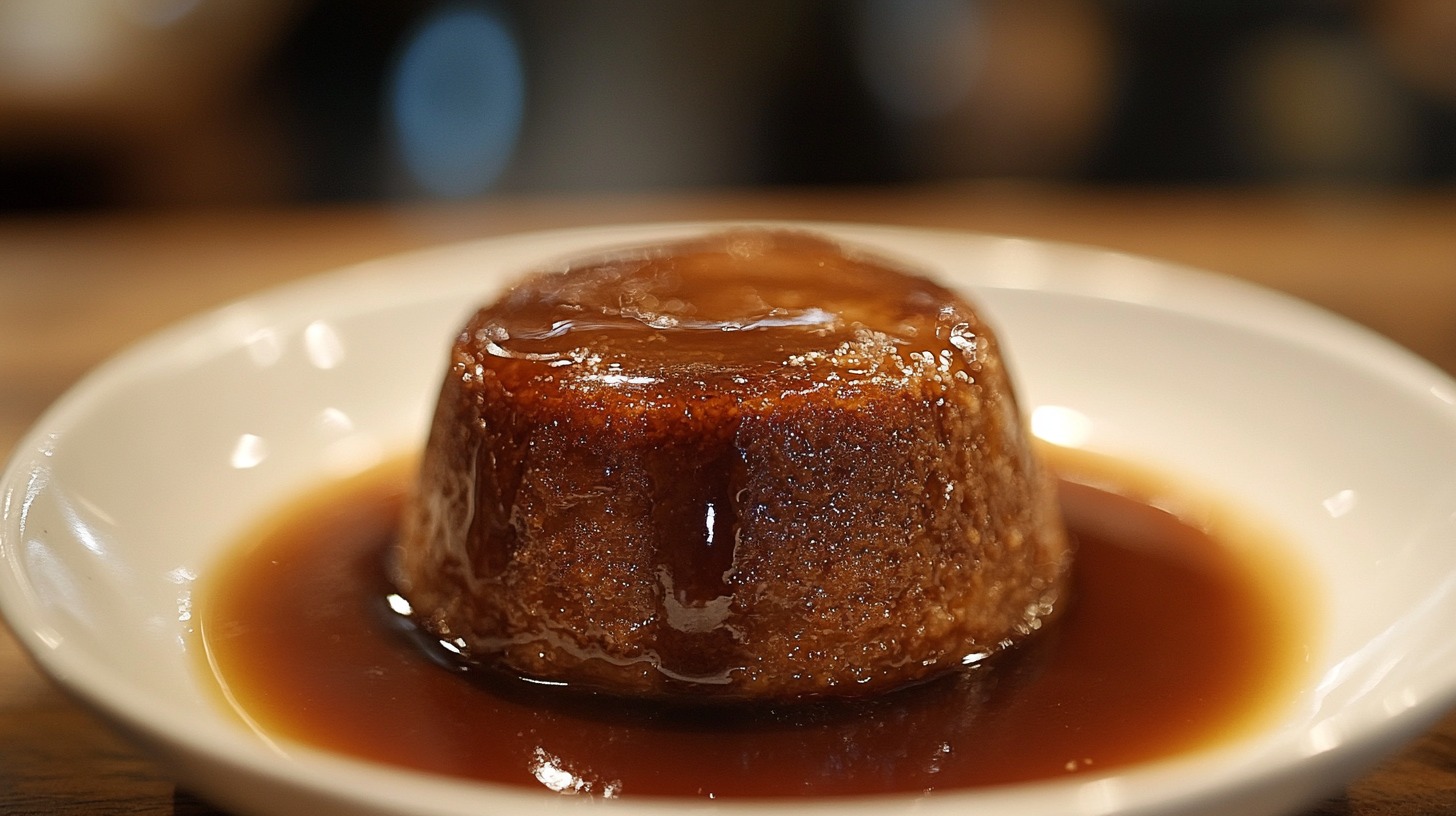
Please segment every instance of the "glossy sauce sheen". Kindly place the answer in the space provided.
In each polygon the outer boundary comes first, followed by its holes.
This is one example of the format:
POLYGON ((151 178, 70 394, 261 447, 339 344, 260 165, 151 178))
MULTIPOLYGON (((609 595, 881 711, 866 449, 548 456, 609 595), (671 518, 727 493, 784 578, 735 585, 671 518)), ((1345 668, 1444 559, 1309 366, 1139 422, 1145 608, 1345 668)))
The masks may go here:
POLYGON ((1229 545, 1155 506, 1065 480, 1060 487, 1067 521, 1079 543, 1072 602, 1063 618, 1031 642, 960 675, 867 700, 809 706, 667 705, 588 695, 464 671, 430 653, 400 616, 389 611, 381 558, 393 539, 408 478, 401 469, 388 469, 311 498, 249 539, 197 600, 211 671, 244 717, 267 734, 405 767, 519 786, 609 796, 665 795, 700 797, 840 795, 966 788, 1100 771, 1196 749, 1245 732, 1285 705, 1304 658, 1300 584, 1279 564, 1229 545))
POLYGON ((478 314, 467 329, 491 356, 517 364, 500 375, 523 388, 550 388, 539 376, 543 370, 566 364, 584 372, 564 387, 601 387, 603 396, 634 400, 643 394, 671 400, 684 391, 683 382, 715 395, 771 394, 786 388, 852 387, 856 378, 906 379, 920 354, 940 355, 949 343, 967 355, 946 360, 947 370, 973 370, 980 323, 947 289, 921 276, 905 274, 875 258, 846 254, 840 246, 806 234, 742 231, 582 262, 569 270, 530 279, 478 314), (830 378, 810 372, 816 366, 837 372, 830 378))

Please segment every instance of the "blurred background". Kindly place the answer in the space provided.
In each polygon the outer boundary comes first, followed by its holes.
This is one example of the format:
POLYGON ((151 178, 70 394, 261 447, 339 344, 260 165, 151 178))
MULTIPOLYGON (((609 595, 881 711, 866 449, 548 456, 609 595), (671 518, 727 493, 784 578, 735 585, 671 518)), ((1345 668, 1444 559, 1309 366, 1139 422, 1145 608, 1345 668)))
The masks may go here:
POLYGON ((178 206, 219 206, 757 186, 872 186, 980 179, 1020 179, 1085 185, 1313 185, 1423 187, 1456 182, 1456 3, 1451 0, 919 0, 738 0, 448 0, 0 0, 0 211, 12 213, 178 206))

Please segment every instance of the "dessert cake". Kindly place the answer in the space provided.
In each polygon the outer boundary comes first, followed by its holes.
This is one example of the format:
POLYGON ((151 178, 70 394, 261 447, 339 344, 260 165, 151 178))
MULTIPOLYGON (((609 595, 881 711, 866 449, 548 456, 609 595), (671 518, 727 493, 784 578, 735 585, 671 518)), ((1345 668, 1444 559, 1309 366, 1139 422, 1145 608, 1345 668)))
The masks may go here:
POLYGON ((475 314, 456 339, 393 567, 393 577, 420 625, 466 659, 534 679, 620 694, 771 700, 853 696, 885 691, 982 660, 1033 633, 1059 606, 1071 557, 1052 482, 1031 446, 995 336, 965 298, 897 264, 801 231, 739 229, 673 243, 615 251, 536 273, 475 314))

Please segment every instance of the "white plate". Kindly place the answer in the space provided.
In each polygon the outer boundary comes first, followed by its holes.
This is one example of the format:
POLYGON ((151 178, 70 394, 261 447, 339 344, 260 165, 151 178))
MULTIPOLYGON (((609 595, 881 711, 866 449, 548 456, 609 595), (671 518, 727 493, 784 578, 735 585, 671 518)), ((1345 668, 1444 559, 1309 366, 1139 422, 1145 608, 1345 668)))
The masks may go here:
MULTIPOLYGON (((1000 330, 1042 435, 1176 472, 1276 525, 1306 559, 1330 607, 1320 618, 1308 682, 1281 719, 1245 740, 1203 753, 1098 776, 945 795, 788 804, 612 801, 612 812, 1066 814, 1176 812, 1274 813, 1327 794, 1429 725, 1456 702, 1456 463, 1456 382, 1376 336, 1302 303, 1233 281, 1108 252, 1005 238, 889 228, 814 225, 818 228, 924 266, 976 296, 1000 330)), ((199 576, 248 525, 304 488, 410 449, 422 440, 449 341, 465 316, 518 272, 599 247, 701 232, 703 225, 666 225, 533 234, 455 246, 378 261, 253 297, 167 330, 103 365, 54 406, 20 444, 0 486, 0 606, 19 639, 47 674, 163 758, 186 786, 236 811, 275 814, 435 814, 561 812, 604 803, 398 771, 302 748, 277 753, 222 713, 197 671, 189 629, 191 594, 199 576)))

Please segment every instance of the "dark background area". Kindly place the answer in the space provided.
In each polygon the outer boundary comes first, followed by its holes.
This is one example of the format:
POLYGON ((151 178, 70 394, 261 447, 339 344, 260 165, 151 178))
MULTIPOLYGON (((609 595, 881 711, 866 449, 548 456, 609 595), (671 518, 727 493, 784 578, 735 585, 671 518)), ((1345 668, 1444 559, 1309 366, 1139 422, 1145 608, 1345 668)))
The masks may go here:
POLYGON ((977 0, 711 3, 700 0, 432 2, 420 0, 155 0, 133 4, 133 14, 87 15, 85 3, 20 0, 0 12, 0 211, 21 212, 469 197, 509 194, 796 185, 890 185, 995 178, 1087 185, 1310 185, 1428 187, 1456 182, 1456 4, 1445 0, 1304 0, 1155 2, 1151 0, 977 0))

